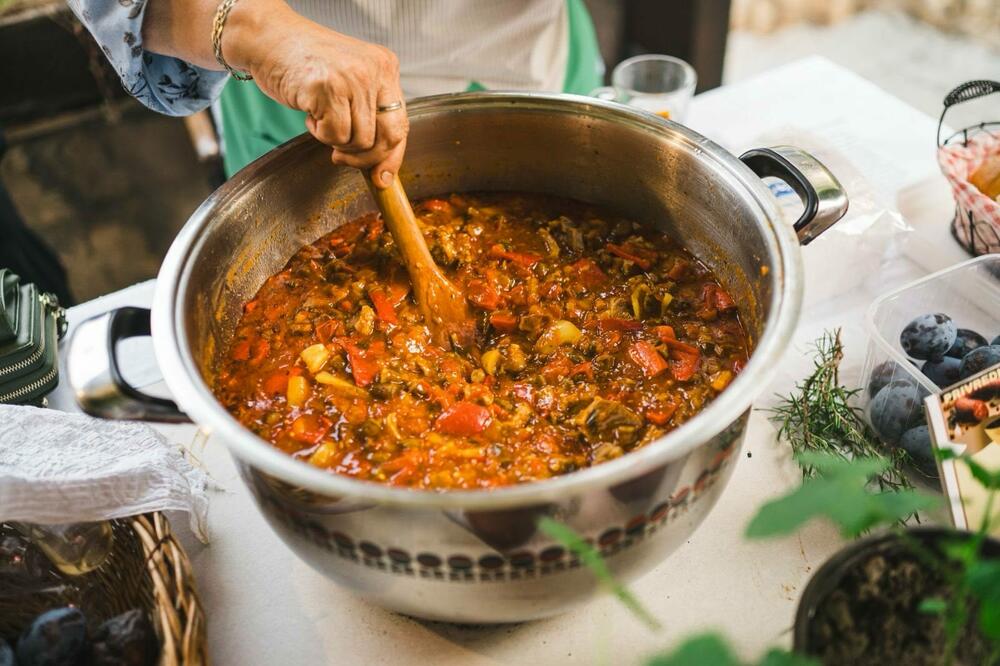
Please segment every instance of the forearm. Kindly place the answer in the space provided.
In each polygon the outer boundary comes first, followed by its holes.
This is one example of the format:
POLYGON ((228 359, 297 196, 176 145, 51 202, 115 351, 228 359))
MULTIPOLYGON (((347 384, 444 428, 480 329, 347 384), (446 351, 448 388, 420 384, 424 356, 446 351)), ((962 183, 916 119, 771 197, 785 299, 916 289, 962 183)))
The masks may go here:
MULTIPOLYGON (((149 0, 142 29, 144 48, 152 52, 175 57, 206 69, 221 70, 222 66, 216 61, 212 40, 213 22, 220 0, 149 0)), ((222 48, 224 59, 235 69, 249 71, 256 57, 256 46, 264 42, 267 25, 279 26, 289 19, 288 13, 294 13, 283 0, 238 0, 229 13, 223 33, 222 48)))

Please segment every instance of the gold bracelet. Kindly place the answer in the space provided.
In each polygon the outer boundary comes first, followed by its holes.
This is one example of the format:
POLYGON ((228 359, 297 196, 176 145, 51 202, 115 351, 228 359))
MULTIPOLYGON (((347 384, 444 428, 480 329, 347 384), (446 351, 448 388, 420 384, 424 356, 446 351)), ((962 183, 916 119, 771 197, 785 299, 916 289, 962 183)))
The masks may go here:
POLYGON ((223 0, 218 7, 213 19, 212 42, 214 55, 218 63, 224 67, 235 79, 242 81, 247 81, 253 78, 250 74, 237 71, 228 64, 224 58, 222 52, 222 36, 226 21, 232 8, 238 0, 223 0))

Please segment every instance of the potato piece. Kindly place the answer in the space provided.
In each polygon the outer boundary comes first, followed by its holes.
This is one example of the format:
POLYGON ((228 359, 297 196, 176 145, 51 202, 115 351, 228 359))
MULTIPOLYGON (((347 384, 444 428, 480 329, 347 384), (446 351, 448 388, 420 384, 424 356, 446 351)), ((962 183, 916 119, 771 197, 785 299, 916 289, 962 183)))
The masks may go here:
POLYGON ((337 451, 337 443, 331 440, 324 440, 310 456, 308 460, 312 465, 322 468, 326 468, 330 466, 337 451))
POLYGON ((310 389, 308 381, 304 376, 293 376, 289 377, 286 395, 288 404, 293 407, 302 407, 310 396, 310 389))
POLYGON ((330 358, 331 354, 325 345, 317 343, 306 348, 299 354, 310 373, 315 374, 324 368, 330 358))
POLYGON ((540 353, 545 354, 550 354, 559 346, 565 344, 573 344, 579 339, 582 333, 573 323, 566 320, 557 320, 551 324, 535 343, 535 350, 540 353))
POLYGON ((376 316, 374 311, 369 305, 363 305, 361 308, 354 325, 355 330, 360 334, 364 336, 371 335, 374 331, 374 327, 376 316))
POLYGON ((720 392, 726 388, 733 378, 733 373, 728 370, 721 370, 714 375, 711 379, 710 385, 715 391, 720 392))
POLYGON ((358 398, 367 398, 369 394, 365 389, 357 386, 352 382, 328 372, 323 371, 318 373, 315 378, 318 383, 329 386, 343 395, 358 398))
POLYGON ((512 372, 519 372, 525 369, 527 365, 527 357, 520 345, 515 343, 506 348, 502 366, 504 370, 512 372))
POLYGON ((483 370, 490 375, 496 375, 498 363, 500 360, 501 354, 499 350, 495 348, 492 348, 483 353, 480 360, 483 370))

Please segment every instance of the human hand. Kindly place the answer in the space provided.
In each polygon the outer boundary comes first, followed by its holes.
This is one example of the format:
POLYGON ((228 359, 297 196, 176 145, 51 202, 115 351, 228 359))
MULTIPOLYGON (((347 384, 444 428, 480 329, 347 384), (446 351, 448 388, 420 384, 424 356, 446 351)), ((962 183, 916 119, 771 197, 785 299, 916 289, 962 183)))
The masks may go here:
POLYGON ((314 137, 333 148, 332 162, 371 171, 376 186, 385 187, 395 178, 402 162, 409 125, 405 108, 377 114, 377 107, 403 101, 396 55, 388 49, 343 35, 304 18, 293 11, 281 0, 244 0, 234 6, 223 34, 223 55, 234 68, 249 72, 263 92, 280 103, 307 113, 306 127, 314 137))

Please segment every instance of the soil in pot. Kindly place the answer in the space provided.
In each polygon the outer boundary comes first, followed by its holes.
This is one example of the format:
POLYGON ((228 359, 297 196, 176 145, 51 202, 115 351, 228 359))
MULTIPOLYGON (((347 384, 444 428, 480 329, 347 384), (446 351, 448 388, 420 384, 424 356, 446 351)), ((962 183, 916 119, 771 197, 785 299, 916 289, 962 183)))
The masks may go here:
MULTIPOLYGON (((826 664, 850 664, 854 666, 901 664, 917 666, 942 664, 948 642, 942 616, 921 612, 920 607, 922 600, 932 598, 949 599, 950 590, 941 572, 925 565, 909 550, 900 547, 874 552, 860 558, 846 571, 837 588, 818 603, 808 630, 809 653, 826 664)), ((976 666, 990 662, 991 645, 978 631, 974 612, 971 608, 968 621, 960 632, 951 664, 976 666)))

